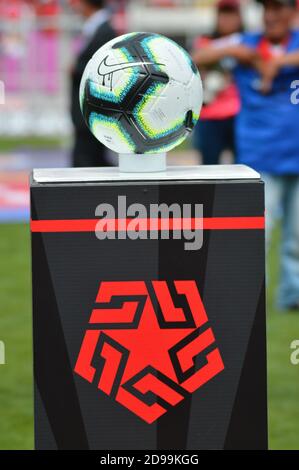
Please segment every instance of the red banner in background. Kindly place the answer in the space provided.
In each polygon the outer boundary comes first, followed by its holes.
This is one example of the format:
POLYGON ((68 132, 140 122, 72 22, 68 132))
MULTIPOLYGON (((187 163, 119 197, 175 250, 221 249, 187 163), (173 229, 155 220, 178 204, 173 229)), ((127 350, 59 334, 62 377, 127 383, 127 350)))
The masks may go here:
POLYGON ((24 1, 22 0, 10 0, 9 2, 6 0, 0 0, 0 19, 5 19, 16 20, 20 18, 21 16, 22 10, 23 5, 24 7, 24 1))

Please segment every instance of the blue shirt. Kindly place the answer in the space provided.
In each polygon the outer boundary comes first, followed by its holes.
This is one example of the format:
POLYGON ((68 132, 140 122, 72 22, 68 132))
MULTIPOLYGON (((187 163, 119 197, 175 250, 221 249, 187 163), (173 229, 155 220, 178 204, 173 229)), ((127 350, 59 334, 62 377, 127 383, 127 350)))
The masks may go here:
MULTIPOLYGON (((235 79, 241 96, 241 110, 236 123, 236 134, 237 156, 239 162, 246 164, 258 171, 273 174, 299 174, 299 104, 292 104, 291 97, 295 90, 291 88, 292 81, 299 80, 299 67, 285 67, 280 70, 279 74, 275 79, 270 94, 263 95, 258 89, 259 75, 257 71, 250 67, 238 65, 234 71, 235 79)), ((243 35, 242 44, 254 48, 258 47, 263 36, 262 34, 252 33, 243 35)), ((299 31, 292 31, 286 48, 287 52, 299 50, 299 31)))

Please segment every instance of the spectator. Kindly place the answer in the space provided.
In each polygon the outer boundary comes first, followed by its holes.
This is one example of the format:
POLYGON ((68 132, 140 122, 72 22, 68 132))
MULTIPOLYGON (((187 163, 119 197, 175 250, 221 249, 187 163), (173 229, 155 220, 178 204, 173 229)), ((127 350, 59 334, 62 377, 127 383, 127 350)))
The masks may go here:
POLYGON ((282 226, 283 234, 281 256, 281 266, 282 272, 278 298, 280 308, 299 311, 299 140, 298 123, 299 109, 291 98, 293 91, 291 85, 299 76, 299 31, 291 29, 296 10, 296 0, 259 0, 264 6, 264 17, 265 31, 261 33, 244 34, 240 45, 230 45, 217 48, 209 47, 194 54, 195 61, 199 64, 208 64, 216 62, 228 56, 237 59, 239 63, 235 70, 235 77, 241 98, 241 111, 237 119, 236 134, 238 161, 252 167, 261 173, 266 184, 266 231, 268 240, 278 214, 282 213, 282 226))
MULTIPOLYGON (((201 114, 201 118, 195 129, 194 138, 194 147, 201 153, 204 164, 218 164, 221 154, 225 150, 231 150, 234 154, 234 121, 235 117, 239 111, 240 105, 239 98, 236 86, 232 83, 231 68, 235 65, 233 60, 225 59, 216 64, 213 64, 204 69, 200 69, 204 84, 204 104, 201 114)), ((241 32, 243 28, 242 23, 239 0, 219 0, 217 6, 217 21, 215 33, 210 37, 199 37, 194 44, 194 49, 196 50, 206 46, 212 42, 217 43, 220 38, 224 38, 231 37, 232 34, 241 32)))
POLYGON ((106 149, 91 133, 87 127, 82 116, 79 103, 79 92, 81 77, 88 62, 97 49, 116 36, 109 19, 110 15, 108 10, 104 6, 104 0, 79 0, 76 7, 84 18, 87 18, 83 28, 83 33, 84 43, 73 70, 72 75, 71 113, 75 131, 75 142, 73 152, 73 165, 77 167, 102 166, 108 166, 109 162, 106 158, 106 149))

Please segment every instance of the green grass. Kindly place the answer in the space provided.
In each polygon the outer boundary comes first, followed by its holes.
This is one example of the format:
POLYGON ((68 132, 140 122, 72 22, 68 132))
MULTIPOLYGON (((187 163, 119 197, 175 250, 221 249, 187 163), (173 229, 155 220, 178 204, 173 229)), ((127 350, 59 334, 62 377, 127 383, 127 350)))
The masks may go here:
MULTIPOLYGON (((30 264, 30 244, 28 226, 24 225, 0 225, 0 339, 6 343, 6 356, 7 364, 0 367, 0 449, 29 449, 33 447, 33 412, 32 387, 31 307, 30 264)), ((268 352, 270 448, 275 449, 299 449, 299 367, 290 365, 290 344, 293 339, 299 339, 299 315, 279 312, 275 310, 274 294, 278 273, 278 266, 277 255, 279 234, 276 233, 270 256, 271 283, 268 294, 268 352)))
POLYGON ((275 309, 276 292, 274 287, 277 285, 279 273, 278 253, 279 243, 279 233, 276 231, 269 256, 269 270, 271 282, 268 291, 268 383, 269 417, 270 447, 274 449, 299 449, 299 365, 295 366, 291 364, 290 359, 291 350, 290 345, 294 339, 299 339, 299 313, 280 312, 275 309))
POLYGON ((5 344, 6 364, 0 366, 0 449, 27 449, 33 447, 33 415, 32 382, 31 300, 30 271, 30 249, 29 229, 27 225, 0 225, 0 338, 5 344))
MULTIPOLYGON (((39 137, 35 136, 19 137, 21 138, 15 137, 10 137, 0 136, 0 152, 7 152, 15 151, 20 148, 29 148, 33 149, 50 148, 48 149, 63 147, 66 143, 66 139, 50 137, 45 137, 43 136, 39 137)), ((1 153, 0 154, 1 159, 1 153)))
MULTIPOLYGON (((42 136, 40 137, 36 136, 16 137, 12 137, 0 136, 0 159, 1 157, 1 153, 5 154, 11 152, 16 151, 21 148, 40 149, 54 149, 66 147, 70 147, 70 139, 66 137, 64 138, 46 137, 42 136)), ((188 150, 191 148, 191 139, 189 138, 173 150, 175 152, 179 151, 180 152, 188 150)))

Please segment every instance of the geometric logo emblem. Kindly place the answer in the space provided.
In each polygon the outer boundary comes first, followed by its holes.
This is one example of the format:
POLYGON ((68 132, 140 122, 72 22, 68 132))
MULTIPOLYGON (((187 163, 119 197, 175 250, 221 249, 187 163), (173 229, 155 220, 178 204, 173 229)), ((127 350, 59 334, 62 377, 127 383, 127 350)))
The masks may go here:
POLYGON ((154 422, 169 410, 212 379, 225 368, 195 281, 191 280, 180 280, 169 282, 160 279, 152 281, 139 281, 101 282, 96 299, 96 306, 92 311, 75 366, 74 371, 85 380, 97 387, 98 391, 107 395, 149 424, 154 422))

